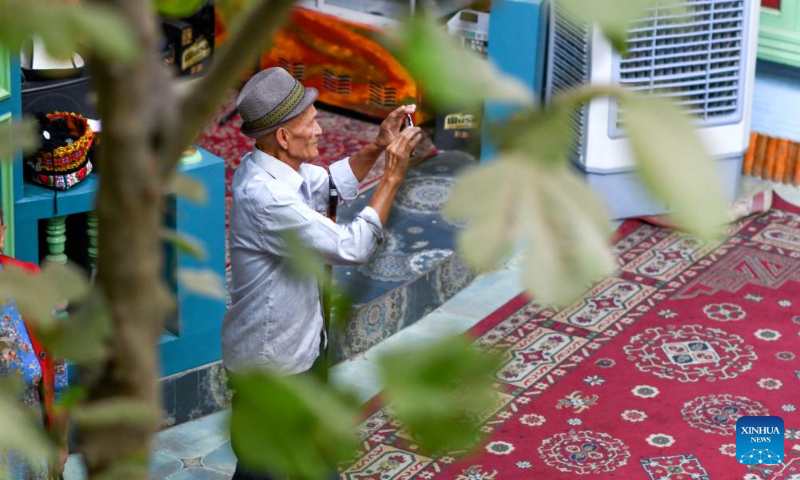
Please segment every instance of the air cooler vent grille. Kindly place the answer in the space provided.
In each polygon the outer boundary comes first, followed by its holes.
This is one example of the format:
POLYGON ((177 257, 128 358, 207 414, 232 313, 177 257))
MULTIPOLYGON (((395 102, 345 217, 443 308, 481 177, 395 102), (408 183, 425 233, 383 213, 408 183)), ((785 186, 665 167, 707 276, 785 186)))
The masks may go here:
MULTIPOLYGON (((553 96, 572 89, 589 83, 590 75, 590 31, 589 26, 563 9, 553 8, 554 22, 551 37, 552 52, 551 57, 551 82, 549 95, 553 96)), ((579 108, 571 118, 571 123, 574 138, 573 142, 572 155, 575 160, 579 160, 582 156, 582 147, 585 143, 587 128, 587 106, 579 108)))
MULTIPOLYGON (((619 62, 618 82, 624 87, 654 96, 671 98, 688 113, 697 117, 701 125, 721 124, 738 122, 742 113, 741 87, 745 68, 746 22, 746 0, 690 0, 677 3, 673 0, 663 2, 648 10, 648 16, 632 23, 628 39, 629 50, 619 62), (685 8, 680 13, 674 9, 677 5, 685 8)), ((618 118, 612 125, 621 126, 622 112, 617 112, 618 118)))

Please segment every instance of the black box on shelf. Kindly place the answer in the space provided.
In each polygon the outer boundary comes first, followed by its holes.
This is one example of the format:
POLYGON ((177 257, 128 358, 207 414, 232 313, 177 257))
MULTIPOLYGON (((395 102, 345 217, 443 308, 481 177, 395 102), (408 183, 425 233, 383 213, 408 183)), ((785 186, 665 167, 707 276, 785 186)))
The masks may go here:
POLYGON ((28 80, 23 83, 21 89, 21 105, 24 114, 34 117, 38 114, 52 113, 56 111, 63 111, 82 115, 87 118, 96 118, 96 111, 94 99, 94 93, 90 83, 88 75, 84 72, 81 76, 75 78, 40 80, 28 80))
POLYGON ((203 73, 210 65, 212 59, 214 46, 214 7, 212 2, 207 2, 192 16, 181 19, 162 19, 162 28, 166 44, 161 50, 165 63, 174 66, 178 75, 185 76, 203 73))
POLYGON ((457 150, 466 152, 477 156, 480 150, 481 120, 481 113, 480 109, 473 110, 469 109, 456 112, 451 112, 447 113, 437 112, 436 117, 436 125, 434 137, 434 142, 437 148, 443 150, 457 150))

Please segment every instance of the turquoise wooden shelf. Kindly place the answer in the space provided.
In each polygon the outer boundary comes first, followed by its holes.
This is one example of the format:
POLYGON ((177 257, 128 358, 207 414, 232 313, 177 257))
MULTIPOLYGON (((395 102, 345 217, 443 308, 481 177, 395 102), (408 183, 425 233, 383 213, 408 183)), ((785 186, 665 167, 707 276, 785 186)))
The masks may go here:
MULTIPOLYGON (((225 307, 223 302, 196 295, 187 291, 175 281, 176 273, 181 268, 208 268, 225 279, 225 168, 223 160, 202 149, 198 149, 201 158, 193 163, 179 166, 178 171, 195 179, 206 187, 209 202, 202 206, 172 195, 168 197, 167 226, 203 241, 209 257, 202 262, 167 247, 165 275, 178 300, 177 317, 159 341, 163 375, 170 375, 216 361, 221 358, 220 329, 225 307)), ((5 221, 8 225, 5 253, 21 260, 38 264, 47 252, 39 252, 40 221, 93 212, 101 174, 94 173, 70 190, 58 192, 24 181, 21 155, 17 153, 12 160, 0 163, 0 193, 5 221)), ((16 56, 0 50, 0 122, 9 122, 21 116, 20 73, 16 56)))

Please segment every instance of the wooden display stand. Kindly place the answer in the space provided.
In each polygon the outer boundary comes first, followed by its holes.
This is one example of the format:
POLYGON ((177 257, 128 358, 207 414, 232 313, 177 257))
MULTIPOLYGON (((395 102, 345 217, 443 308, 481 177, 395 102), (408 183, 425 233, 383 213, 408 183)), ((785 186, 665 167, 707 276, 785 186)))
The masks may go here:
MULTIPOLYGON (((166 226, 196 238, 201 238, 208 254, 207 259, 201 262, 178 252, 171 246, 167 246, 165 276, 172 285, 179 303, 177 317, 161 338, 162 374, 168 375, 198 367, 221 359, 220 332, 225 306, 223 302, 192 294, 173 279, 179 268, 207 268, 225 279, 225 169, 223 160, 199 148, 197 153, 178 167, 178 171, 204 184, 209 201, 202 206, 169 194, 167 201, 169 213, 166 226)), ((69 258, 77 260, 76 256, 88 259, 88 268, 94 268, 97 255, 97 220, 93 212, 100 176, 95 172, 69 190, 57 192, 23 180, 23 161, 18 151, 14 158, 0 163, 0 193, 5 221, 7 225, 5 253, 20 260, 38 264, 42 262, 65 263, 76 246, 83 251, 69 258), (70 238, 68 225, 79 216, 84 230, 70 238)), ((21 117, 21 95, 19 82, 20 74, 17 56, 0 52, 0 123, 21 117)))

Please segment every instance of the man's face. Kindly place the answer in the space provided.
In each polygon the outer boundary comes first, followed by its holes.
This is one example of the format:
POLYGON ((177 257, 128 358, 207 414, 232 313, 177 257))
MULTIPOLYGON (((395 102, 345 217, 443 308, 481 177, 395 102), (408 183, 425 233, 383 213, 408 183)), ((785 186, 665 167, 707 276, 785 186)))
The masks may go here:
POLYGON ((319 155, 318 146, 319 141, 318 138, 322 133, 322 129, 316 120, 317 112, 314 106, 312 105, 303 112, 288 123, 284 128, 287 132, 288 153, 291 157, 302 160, 304 162, 315 159, 319 155))

